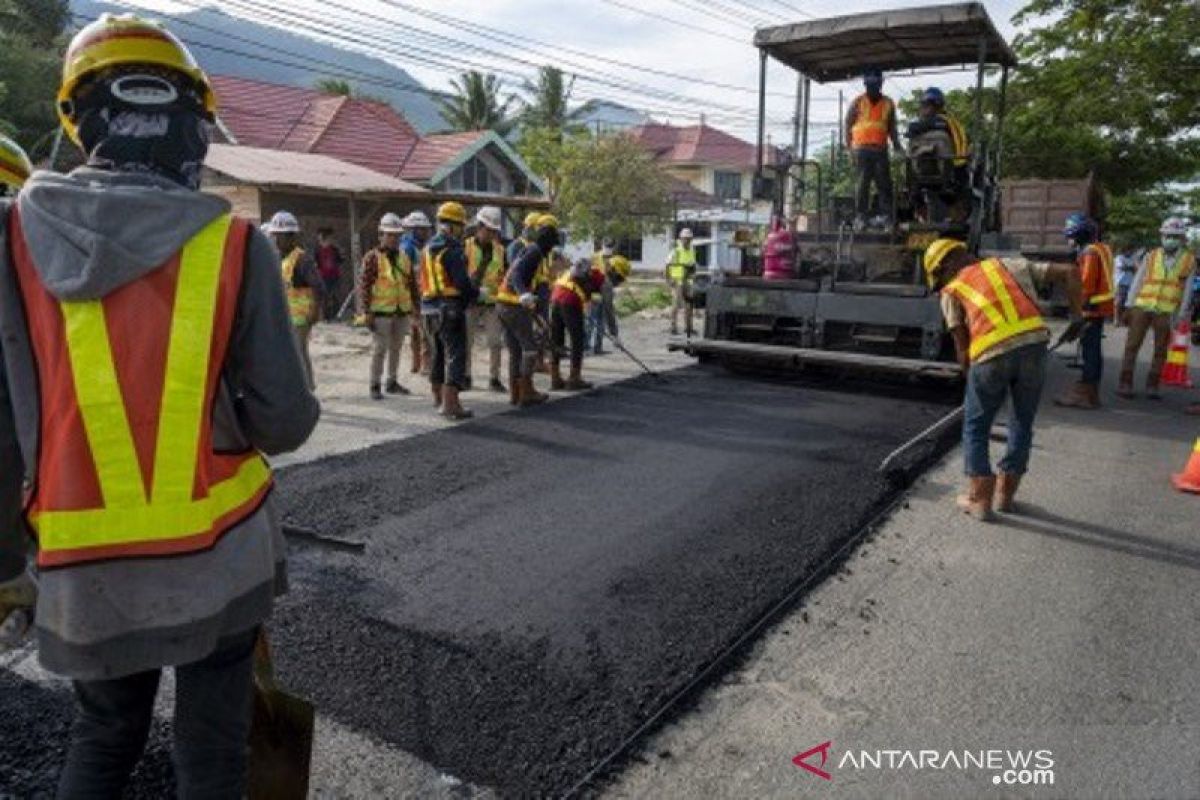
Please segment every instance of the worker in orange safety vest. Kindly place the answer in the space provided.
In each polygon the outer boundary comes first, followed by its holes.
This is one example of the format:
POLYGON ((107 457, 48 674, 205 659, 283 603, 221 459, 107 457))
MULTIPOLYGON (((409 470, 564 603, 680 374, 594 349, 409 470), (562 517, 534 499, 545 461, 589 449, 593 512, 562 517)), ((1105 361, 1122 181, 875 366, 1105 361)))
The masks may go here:
POLYGON ((859 230, 866 228, 871 205, 870 198, 871 186, 875 186, 878 199, 879 215, 870 221, 875 227, 887 228, 893 222, 893 184, 890 170, 889 141, 898 151, 901 147, 897 125, 896 106, 892 99, 882 93, 883 75, 879 69, 869 69, 864 74, 863 80, 865 91, 851 102, 845 121, 846 145, 851 152, 857 176, 855 228, 859 230))
POLYGON ((1064 226, 1064 234, 1076 251, 1082 294, 1082 313, 1087 322, 1081 335, 1082 374, 1080 379, 1065 394, 1055 398, 1055 403, 1060 406, 1094 410, 1100 406, 1099 387, 1103 372, 1102 340, 1105 321, 1113 315, 1115 296, 1115 267, 1113 250, 1100 240, 1097 224, 1083 213, 1073 213, 1067 219, 1064 226))

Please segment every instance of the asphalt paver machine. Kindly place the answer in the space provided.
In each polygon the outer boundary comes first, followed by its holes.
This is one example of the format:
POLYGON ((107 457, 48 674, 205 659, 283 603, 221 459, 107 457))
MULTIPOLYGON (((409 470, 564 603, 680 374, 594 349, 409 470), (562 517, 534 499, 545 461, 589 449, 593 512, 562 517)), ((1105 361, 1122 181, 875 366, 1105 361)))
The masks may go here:
POLYGON ((954 380, 960 377, 936 297, 925 287, 920 260, 927 244, 946 234, 965 240, 977 252, 1002 252, 1009 249, 998 231, 1000 221, 998 183, 1007 78, 1017 59, 980 3, 961 3, 842 16, 757 30, 754 41, 760 52, 758 146, 760 175, 775 179, 774 216, 788 222, 787 261, 783 274, 727 277, 707 288, 704 334, 671 345, 706 360, 789 369, 818 365, 954 380), (810 85, 858 78, 870 67, 895 77, 974 69, 979 91, 992 71, 999 73, 999 107, 986 115, 977 90, 972 120, 965 121, 970 149, 965 160, 937 147, 906 149, 896 192, 895 217, 883 232, 857 231, 851 214, 829 191, 821 163, 807 156, 810 85), (766 77, 770 60, 799 72, 797 118, 803 144, 789 152, 767 147, 764 138, 767 107, 766 77), (800 214, 798 198, 815 194, 816 210, 800 214), (934 207, 928 200, 935 195, 950 201, 934 207))

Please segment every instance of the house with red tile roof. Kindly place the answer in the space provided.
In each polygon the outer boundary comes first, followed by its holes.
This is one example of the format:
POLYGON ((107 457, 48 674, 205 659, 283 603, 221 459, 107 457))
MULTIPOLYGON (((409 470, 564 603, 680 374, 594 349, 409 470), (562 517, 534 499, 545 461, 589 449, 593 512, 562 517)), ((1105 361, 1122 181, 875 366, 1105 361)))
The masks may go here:
POLYGON ((511 145, 494 131, 476 131, 429 135, 420 140, 401 168, 398 177, 442 193, 545 196, 546 189, 541 179, 535 175, 511 145))

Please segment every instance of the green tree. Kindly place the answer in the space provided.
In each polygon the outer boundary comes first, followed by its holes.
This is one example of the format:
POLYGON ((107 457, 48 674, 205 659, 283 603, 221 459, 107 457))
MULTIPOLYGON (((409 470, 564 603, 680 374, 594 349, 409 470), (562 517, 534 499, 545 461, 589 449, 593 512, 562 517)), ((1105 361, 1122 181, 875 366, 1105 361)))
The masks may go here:
POLYGON ((328 95, 345 96, 349 97, 355 94, 354 89, 350 82, 345 79, 327 77, 318 79, 313 86, 317 91, 328 95))
POLYGON ((517 146, 518 152, 531 170, 545 181, 552 204, 557 197, 561 179, 563 165, 566 158, 588 138, 584 129, 573 130, 565 133, 560 129, 545 127, 523 127, 517 146))
POLYGON ((560 165, 558 193, 555 202, 556 212, 567 221, 574 238, 634 238, 664 231, 671 222, 671 206, 668 195, 668 178, 648 154, 626 134, 596 137, 584 136, 569 139, 560 165))
POLYGON ((494 74, 471 70, 450 81, 455 94, 438 100, 444 118, 453 131, 492 130, 503 136, 509 134, 515 123, 511 111, 518 98, 511 95, 502 101, 503 82, 494 74))
POLYGON ((521 88, 526 96, 521 116, 522 128, 558 131, 560 136, 572 129, 578 128, 585 110, 581 108, 570 109, 570 99, 576 78, 572 75, 569 80, 561 69, 551 66, 541 66, 538 71, 536 81, 525 80, 521 88))
POLYGON ((67 0, 0 0, 0 125, 37 159, 47 154, 54 131, 58 128, 54 102, 60 76, 62 54, 65 47, 65 29, 70 16, 67 0))

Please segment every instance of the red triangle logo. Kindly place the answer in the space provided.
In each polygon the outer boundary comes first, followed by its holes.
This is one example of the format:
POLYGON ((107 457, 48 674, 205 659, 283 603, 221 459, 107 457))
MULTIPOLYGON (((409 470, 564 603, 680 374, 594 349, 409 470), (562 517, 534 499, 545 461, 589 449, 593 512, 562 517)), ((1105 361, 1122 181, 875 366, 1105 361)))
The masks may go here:
POLYGON ((827 741, 819 745, 797 755, 792 761, 795 765, 825 780, 832 780, 831 774, 823 769, 828 759, 828 754, 833 741, 827 741), (816 754, 820 754, 820 766, 814 766, 806 761, 816 754))

